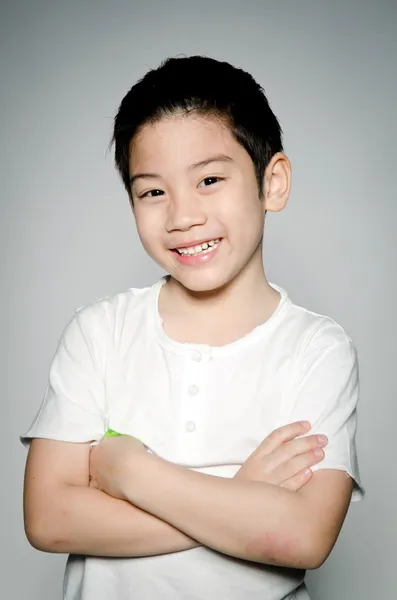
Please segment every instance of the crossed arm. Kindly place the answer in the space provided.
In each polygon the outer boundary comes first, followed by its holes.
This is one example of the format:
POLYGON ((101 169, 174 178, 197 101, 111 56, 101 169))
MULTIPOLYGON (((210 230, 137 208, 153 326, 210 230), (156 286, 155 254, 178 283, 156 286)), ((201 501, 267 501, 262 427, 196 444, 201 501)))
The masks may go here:
MULTIPOLYGON (((89 446, 85 444, 70 444, 45 440, 34 440, 29 453, 25 483, 25 527, 29 541, 37 548, 45 551, 107 556, 141 556, 174 552, 204 545, 226 554, 253 561, 300 568, 315 568, 321 565, 334 545, 346 514, 352 491, 352 480, 343 471, 326 470, 316 473, 305 482, 294 455, 272 470, 269 466, 269 457, 274 459, 281 446, 279 440, 276 449, 264 455, 257 451, 247 462, 235 478, 227 479, 204 475, 170 463, 147 453, 131 437, 105 439, 93 452, 93 475, 98 489, 88 487, 89 471, 89 446), (283 464, 285 484, 281 483, 283 464), (290 469, 287 478, 286 464, 290 469), (281 476, 275 479, 276 472, 281 476)), ((298 444, 298 439, 284 444, 284 453, 289 444, 298 444)), ((306 456, 307 463, 309 454, 301 452, 300 457, 306 456)), ((309 465, 319 461, 312 458, 309 465)))

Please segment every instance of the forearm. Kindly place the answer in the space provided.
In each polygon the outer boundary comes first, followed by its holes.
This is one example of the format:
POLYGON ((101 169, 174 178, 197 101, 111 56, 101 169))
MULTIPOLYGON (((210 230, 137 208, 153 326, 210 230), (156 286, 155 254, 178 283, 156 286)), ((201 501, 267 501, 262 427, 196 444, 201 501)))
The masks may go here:
POLYGON ((235 479, 228 479, 201 474, 152 456, 146 455, 141 457, 143 462, 131 464, 131 476, 126 479, 126 496, 129 501, 172 525, 203 544, 220 552, 244 559, 270 564, 300 568, 310 568, 310 563, 307 518, 302 500, 296 493, 272 485, 235 479))
POLYGON ((27 522, 33 524, 27 527, 27 536, 32 545, 40 550, 48 552, 120 557, 131 557, 155 555, 182 551, 196 547, 200 544, 172 526, 156 517, 124 501, 115 499, 96 489, 85 487, 66 485, 51 497, 37 515, 31 515, 27 522))

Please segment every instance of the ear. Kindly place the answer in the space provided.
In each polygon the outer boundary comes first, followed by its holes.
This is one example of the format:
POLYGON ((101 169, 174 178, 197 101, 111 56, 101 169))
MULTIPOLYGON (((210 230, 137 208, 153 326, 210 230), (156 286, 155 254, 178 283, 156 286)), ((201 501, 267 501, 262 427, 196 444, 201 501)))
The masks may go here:
POLYGON ((291 165, 287 156, 283 153, 279 152, 273 156, 265 170, 263 189, 263 193, 264 207, 265 211, 278 212, 285 208, 290 194, 291 182, 291 165))

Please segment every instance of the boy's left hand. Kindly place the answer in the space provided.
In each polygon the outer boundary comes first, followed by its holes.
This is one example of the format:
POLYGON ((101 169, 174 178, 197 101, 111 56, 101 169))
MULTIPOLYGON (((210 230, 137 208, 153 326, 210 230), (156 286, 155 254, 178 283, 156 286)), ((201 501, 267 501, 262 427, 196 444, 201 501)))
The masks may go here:
POLYGON ((123 435, 115 437, 111 437, 104 439, 97 445, 92 448, 90 455, 90 480, 89 485, 100 490, 113 497, 121 499, 125 499, 125 484, 130 473, 129 466, 134 455, 145 452, 145 448, 143 444, 133 437, 123 435))

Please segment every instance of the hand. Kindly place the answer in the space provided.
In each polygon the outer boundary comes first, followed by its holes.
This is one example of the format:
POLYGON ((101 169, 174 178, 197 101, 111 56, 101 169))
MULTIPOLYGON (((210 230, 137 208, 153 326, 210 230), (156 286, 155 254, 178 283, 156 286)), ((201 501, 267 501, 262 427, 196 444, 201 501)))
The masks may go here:
POLYGON ((124 491, 126 481, 129 476, 129 466, 136 455, 145 452, 145 448, 143 444, 133 437, 121 435, 123 436, 111 437, 104 439, 97 445, 92 448, 90 455, 90 486, 98 489, 116 498, 122 499, 126 499, 124 491))
POLYGON ((296 422, 279 428, 271 433, 248 458, 234 477, 254 481, 258 481, 283 487, 292 491, 297 491, 310 480, 312 473, 310 467, 322 461, 325 453, 322 449, 328 442, 327 438, 322 439, 316 435, 304 437, 298 437, 310 431, 310 424, 306 422, 296 422))

